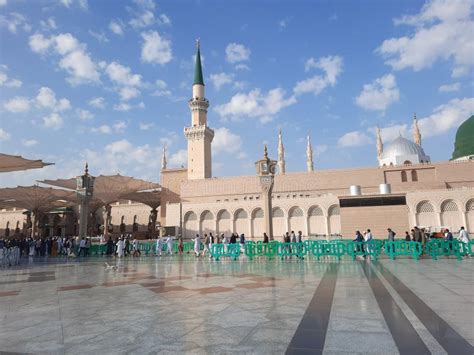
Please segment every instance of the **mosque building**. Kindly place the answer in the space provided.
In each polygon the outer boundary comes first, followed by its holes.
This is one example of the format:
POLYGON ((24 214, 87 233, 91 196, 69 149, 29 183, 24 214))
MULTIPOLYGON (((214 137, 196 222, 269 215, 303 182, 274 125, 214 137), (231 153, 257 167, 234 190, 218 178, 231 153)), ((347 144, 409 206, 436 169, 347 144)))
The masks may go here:
MULTIPOLYGON (((446 227, 456 232, 464 225, 470 233, 474 232, 474 115, 460 126, 456 135, 455 150, 451 161, 433 162, 422 146, 422 135, 415 115, 413 119, 413 141, 401 135, 389 144, 384 145, 378 129, 376 143, 379 166, 350 169, 319 170, 313 160, 311 138, 307 136, 306 171, 289 173, 285 168, 285 153, 283 132, 279 131, 277 167, 272 195, 272 211, 273 233, 277 241, 287 231, 302 231, 304 236, 339 235, 350 239, 357 230, 371 229, 375 236, 385 237, 387 227, 393 228, 400 237, 414 226, 433 228, 446 227)), ((161 204, 156 228, 165 227, 188 238, 206 233, 243 234, 249 239, 261 239, 265 230, 262 190, 257 175, 224 177, 214 177, 212 173, 212 143, 215 131, 207 123, 207 112, 210 104, 206 97, 201 63, 200 50, 198 43, 191 99, 187 102, 191 113, 190 126, 184 128, 184 135, 188 143, 187 167, 174 168, 168 166, 165 148, 161 160, 161 204)), ((111 218, 114 233, 119 233, 118 225, 125 225, 119 232, 139 232, 147 229, 150 211, 148 206, 130 201, 118 201, 112 205, 111 218)), ((0 230, 22 223, 25 217, 22 211, 14 210, 0 210, 0 230)))

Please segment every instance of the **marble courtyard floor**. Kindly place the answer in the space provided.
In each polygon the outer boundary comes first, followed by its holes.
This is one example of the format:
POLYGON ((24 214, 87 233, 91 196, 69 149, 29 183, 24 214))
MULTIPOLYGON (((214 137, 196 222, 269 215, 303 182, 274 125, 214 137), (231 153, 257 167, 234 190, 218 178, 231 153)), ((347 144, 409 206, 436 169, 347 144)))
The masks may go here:
POLYGON ((223 260, 218 262, 176 256, 159 258, 151 257, 120 260, 95 257, 84 260, 26 260, 18 267, 0 270, 0 352, 71 354, 169 353, 224 354, 314 354, 367 353, 382 354, 472 354, 474 342, 474 258, 461 260, 442 258, 438 260, 381 259, 377 262, 323 260, 249 261, 244 258, 237 261, 223 260), (118 270, 105 270, 104 261, 118 265, 118 270))

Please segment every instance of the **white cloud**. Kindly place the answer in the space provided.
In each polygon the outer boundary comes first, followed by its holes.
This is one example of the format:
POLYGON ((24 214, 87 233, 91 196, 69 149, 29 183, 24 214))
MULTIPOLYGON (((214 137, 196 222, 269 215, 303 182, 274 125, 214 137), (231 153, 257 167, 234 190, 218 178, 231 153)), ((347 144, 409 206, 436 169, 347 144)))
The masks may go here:
POLYGON ((19 97, 17 96, 4 103, 4 108, 8 111, 14 113, 18 113, 25 112, 29 111, 30 107, 30 101, 28 98, 24 97, 19 97))
POLYGON ((325 75, 316 75, 310 78, 297 82, 293 90, 296 95, 313 92, 316 96, 329 86, 333 87, 337 82, 337 77, 341 74, 343 65, 343 59, 339 56, 325 56, 327 57, 322 57, 317 60, 314 58, 309 58, 305 64, 305 70, 309 71, 313 69, 319 69, 323 71, 325 75))
POLYGON ((466 74, 474 64, 472 33, 474 22, 471 16, 473 12, 474 2, 470 0, 434 0, 426 3, 417 15, 406 15, 394 21, 396 25, 405 25, 413 27, 413 34, 397 38, 391 38, 384 41, 376 51, 386 59, 385 63, 389 65, 395 70, 401 70, 407 68, 411 68, 416 71, 431 67, 435 62, 449 60, 453 61, 452 76, 456 77, 466 74))
POLYGON ((88 102, 89 105, 95 108, 102 109, 104 109, 106 105, 105 100, 103 97, 97 97, 90 99, 88 102))
POLYGON ((460 90, 461 86, 462 85, 458 82, 450 84, 442 85, 439 88, 439 92, 456 92, 460 90))
POLYGON ((110 126, 105 124, 98 127, 94 127, 90 130, 95 133, 106 134, 111 134, 112 132, 112 130, 110 126))
POLYGON ((4 6, 7 5, 7 0, 0 0, 0 6, 4 6))
POLYGON ((371 138, 369 136, 362 132, 357 131, 353 131, 345 134, 341 137, 338 140, 338 145, 341 147, 352 147, 359 146, 372 143, 371 142, 371 138))
POLYGON ((114 110, 119 111, 125 112, 131 110, 132 108, 133 107, 129 104, 125 103, 121 103, 117 105, 114 105, 114 110))
POLYGON ((49 18, 45 20, 41 20, 40 22, 40 25, 42 29, 42 30, 47 31, 56 30, 57 28, 57 26, 54 18, 52 17, 49 18))
POLYGON ((234 69, 237 70, 245 71, 249 71, 250 69, 251 68, 247 65, 242 63, 235 65, 234 69))
POLYGON ((315 156, 319 156, 326 152, 328 148, 328 146, 324 144, 320 144, 322 145, 316 145, 314 150, 315 156))
POLYGON ((242 140, 240 136, 231 132, 227 127, 221 127, 214 130, 215 134, 212 145, 213 154, 226 153, 235 154, 241 152, 242 148, 242 140))
POLYGON ((155 82, 157 89, 150 95, 160 97, 168 96, 171 96, 172 93, 171 92, 167 87, 167 83, 164 81, 159 79, 155 82))
POLYGON ((140 122, 139 125, 139 129, 142 130, 149 130, 154 127, 154 123, 146 123, 140 122))
POLYGON ((0 128, 0 141, 5 141, 10 139, 11 135, 7 132, 4 129, 0 128))
POLYGON ((162 25, 171 25, 171 21, 169 17, 165 14, 160 14, 158 18, 158 23, 162 25))
POLYGON ((94 117, 94 116, 90 111, 82 109, 76 109, 76 114, 82 122, 83 121, 89 121, 95 118, 94 117))
POLYGON ((86 45, 79 42, 75 37, 68 33, 65 33, 47 38, 40 34, 35 34, 29 37, 29 45, 31 50, 39 54, 46 54, 52 48, 61 58, 58 66, 69 74, 67 81, 72 85, 76 85, 88 83, 96 83, 100 82, 100 75, 97 69, 97 66, 86 51, 86 45))
POLYGON ((142 45, 141 54, 141 61, 154 64, 159 64, 163 65, 171 61, 173 57, 172 54, 171 41, 164 38, 156 31, 142 32, 141 35, 144 41, 142 45))
POLYGON ((145 10, 139 14, 135 17, 129 21, 129 23, 133 28, 137 29, 144 28, 150 26, 155 23, 155 17, 153 12, 149 10, 145 10))
POLYGON ((64 122, 62 117, 57 113, 54 112, 49 115, 44 117, 43 118, 43 125, 44 127, 49 128, 56 130, 62 127, 64 122))
POLYGON ((441 105, 435 108, 430 116, 421 118, 418 119, 418 124, 421 132, 424 137, 436 136, 444 133, 451 129, 456 128, 474 112, 474 98, 455 99, 451 100, 446 104, 441 105))
POLYGON ((29 140, 24 139, 21 141, 23 146, 27 147, 31 147, 37 145, 38 143, 38 141, 33 139, 29 139, 29 140))
POLYGON ((246 48, 244 45, 235 43, 229 43, 226 48, 225 53, 226 51, 226 60, 230 63, 235 63, 249 60, 250 55, 251 53, 250 49, 246 48))
POLYGON ((29 45, 31 50, 36 53, 41 54, 45 54, 52 44, 52 40, 45 37, 41 34, 34 34, 29 37, 29 45))
POLYGON ((26 18, 22 14, 14 12, 13 12, 8 15, 10 16, 0 15, 0 27, 5 27, 9 30, 8 31, 14 34, 16 34, 19 28, 20 29, 24 31, 27 32, 31 31, 31 25, 27 22, 26 18))
POLYGON ((51 89, 47 87, 41 87, 35 100, 37 105, 41 108, 49 109, 55 111, 62 111, 70 109, 70 101, 64 98, 57 101, 56 97, 55 92, 51 89))
POLYGON ((88 9, 88 1, 86 0, 76 0, 78 1, 70 0, 60 0, 61 4, 68 8, 72 6, 73 4, 77 3, 77 4, 82 10, 87 11, 88 9))
POLYGON ((210 79, 213 85, 218 92, 220 90, 222 86, 232 83, 234 76, 231 74, 229 74, 222 72, 223 73, 213 74, 210 75, 210 79))
POLYGON ((263 94, 259 89, 254 89, 247 94, 243 93, 239 93, 233 96, 229 102, 225 104, 219 105, 215 108, 216 112, 223 118, 238 119, 246 117, 257 118, 263 123, 271 121, 276 114, 284 108, 297 102, 294 96, 285 99, 285 91, 280 88, 271 89, 267 94, 263 94))
POLYGON ((1 86, 13 88, 18 88, 22 86, 22 82, 21 81, 17 79, 9 78, 6 72, 7 68, 6 66, 0 65, 0 88, 1 86))
POLYGON ((114 129, 116 133, 124 133, 126 128, 128 127, 128 124, 124 121, 116 121, 113 126, 114 129))
POLYGON ((109 40, 105 34, 104 32, 97 32, 90 30, 89 29, 88 33, 98 41, 102 43, 106 43, 110 41, 109 40))
POLYGON ((123 101, 127 101, 140 95, 140 91, 137 89, 133 87, 124 87, 119 90, 120 99, 123 101))
POLYGON ((399 101, 400 94, 397 85, 396 80, 393 74, 388 74, 376 79, 372 83, 364 85, 361 93, 356 99, 356 104, 366 110, 379 111, 385 111, 388 106, 395 102, 399 101))
POLYGON ((140 86, 142 83, 142 76, 138 74, 132 74, 131 69, 116 62, 113 62, 106 66, 106 70, 105 70, 109 77, 111 81, 115 82, 116 84, 128 86, 140 86))
POLYGON ((187 164, 187 149, 181 149, 176 152, 169 157, 168 161, 170 165, 179 167, 188 165, 187 164))
POLYGON ((118 20, 112 20, 109 25, 109 28, 114 34, 122 36, 124 34, 123 27, 122 23, 118 20))

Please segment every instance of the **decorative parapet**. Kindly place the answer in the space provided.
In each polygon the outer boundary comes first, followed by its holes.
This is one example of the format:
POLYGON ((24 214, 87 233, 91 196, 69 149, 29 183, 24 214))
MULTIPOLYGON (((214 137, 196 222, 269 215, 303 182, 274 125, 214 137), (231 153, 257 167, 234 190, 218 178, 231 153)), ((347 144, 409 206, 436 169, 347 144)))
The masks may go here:
POLYGON ((206 98, 202 99, 194 98, 196 99, 191 99, 188 101, 188 105, 191 111, 198 111, 207 112, 209 106, 209 102, 206 98))
POLYGON ((200 126, 185 127, 184 130, 184 134, 188 140, 200 140, 205 138, 209 138, 211 142, 214 136, 214 130, 213 130, 208 127, 204 125, 198 125, 200 126))

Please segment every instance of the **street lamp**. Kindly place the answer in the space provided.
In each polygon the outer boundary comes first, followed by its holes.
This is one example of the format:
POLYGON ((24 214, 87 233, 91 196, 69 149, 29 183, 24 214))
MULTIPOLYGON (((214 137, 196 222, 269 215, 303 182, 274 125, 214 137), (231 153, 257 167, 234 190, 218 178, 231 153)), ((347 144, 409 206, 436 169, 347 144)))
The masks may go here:
POLYGON ((259 176, 260 184, 262 191, 264 204, 264 208, 265 228, 270 240, 273 240, 272 208, 272 201, 271 196, 273 188, 275 171, 276 171, 277 161, 271 160, 268 156, 267 146, 265 144, 264 149, 264 155, 263 159, 259 160, 255 163, 257 175, 259 176))
POLYGON ((93 195, 93 187, 95 178, 89 175, 88 170, 88 164, 86 163, 84 175, 78 176, 76 179, 76 194, 80 201, 80 218, 79 233, 79 237, 87 237, 87 224, 89 209, 89 202, 93 195))

